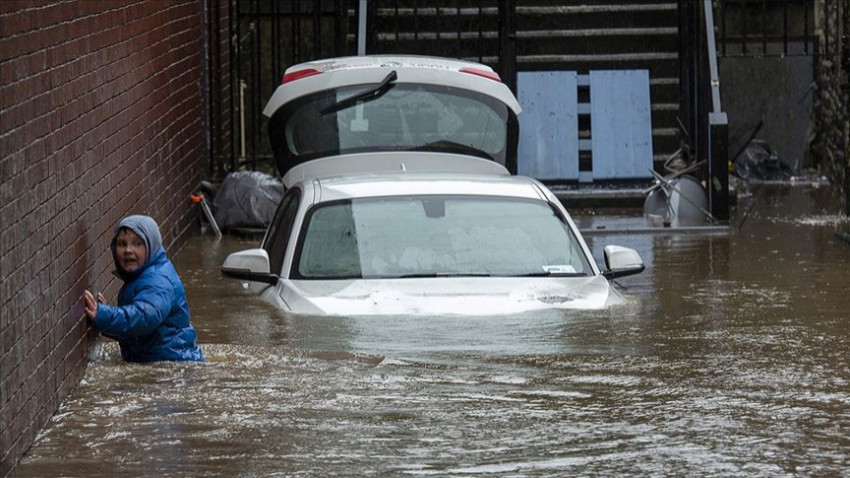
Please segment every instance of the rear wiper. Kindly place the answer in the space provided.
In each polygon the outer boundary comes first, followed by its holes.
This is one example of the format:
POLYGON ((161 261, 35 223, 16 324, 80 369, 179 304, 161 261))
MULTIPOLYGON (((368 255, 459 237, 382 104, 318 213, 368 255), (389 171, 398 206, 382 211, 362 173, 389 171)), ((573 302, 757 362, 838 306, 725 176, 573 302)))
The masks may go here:
POLYGON ((344 99, 327 107, 320 111, 321 116, 348 108, 359 102, 371 101, 378 98, 391 89, 393 82, 397 80, 397 72, 393 70, 377 85, 374 87, 344 99))
POLYGON ((410 149, 412 151, 438 151, 459 152, 492 160, 496 159, 484 151, 483 151, 474 147, 448 140, 440 140, 420 145, 410 149))

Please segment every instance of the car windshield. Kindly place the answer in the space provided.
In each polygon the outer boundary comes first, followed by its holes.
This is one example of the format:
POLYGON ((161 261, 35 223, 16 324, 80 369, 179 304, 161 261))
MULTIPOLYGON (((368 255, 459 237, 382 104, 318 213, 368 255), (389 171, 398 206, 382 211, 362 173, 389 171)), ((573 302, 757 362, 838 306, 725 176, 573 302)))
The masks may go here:
POLYGON ((309 214, 299 245, 292 273, 293 278, 312 279, 436 277, 455 276, 576 276, 589 275, 591 269, 579 244, 561 215, 546 202, 513 198, 462 196, 418 196, 360 199, 331 203, 314 208, 309 214))
POLYGON ((377 85, 359 85, 324 91, 292 102, 276 112, 269 125, 269 135, 278 162, 291 166, 311 159, 347 153, 408 150, 450 152, 475 155, 495 160, 501 164, 505 164, 509 110, 506 105, 491 97, 472 91, 442 86, 402 83, 388 83, 379 89, 374 89, 377 85), (346 101, 371 90, 373 93, 358 101, 346 101))

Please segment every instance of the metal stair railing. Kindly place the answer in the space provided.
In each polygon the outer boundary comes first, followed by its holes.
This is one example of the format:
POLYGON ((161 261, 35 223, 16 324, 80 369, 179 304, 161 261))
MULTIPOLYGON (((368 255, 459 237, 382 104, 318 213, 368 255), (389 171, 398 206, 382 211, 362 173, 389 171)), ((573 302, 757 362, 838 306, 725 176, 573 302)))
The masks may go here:
POLYGON ((707 140, 708 152, 708 178, 707 187, 710 207, 710 211, 715 218, 728 221, 729 217, 728 133, 728 118, 726 113, 722 111, 720 96, 720 84, 718 70, 712 0, 703 0, 704 10, 707 56, 711 94, 711 108, 708 112, 708 136, 707 140))

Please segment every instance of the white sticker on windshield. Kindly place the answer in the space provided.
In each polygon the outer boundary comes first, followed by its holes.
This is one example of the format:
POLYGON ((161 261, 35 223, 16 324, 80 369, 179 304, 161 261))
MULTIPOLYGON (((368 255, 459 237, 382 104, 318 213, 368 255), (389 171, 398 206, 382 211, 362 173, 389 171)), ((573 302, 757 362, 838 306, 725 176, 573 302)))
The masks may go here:
POLYGON ((571 265, 544 265, 543 270, 548 273, 555 274, 562 273, 560 274, 569 273, 576 273, 575 268, 571 265))

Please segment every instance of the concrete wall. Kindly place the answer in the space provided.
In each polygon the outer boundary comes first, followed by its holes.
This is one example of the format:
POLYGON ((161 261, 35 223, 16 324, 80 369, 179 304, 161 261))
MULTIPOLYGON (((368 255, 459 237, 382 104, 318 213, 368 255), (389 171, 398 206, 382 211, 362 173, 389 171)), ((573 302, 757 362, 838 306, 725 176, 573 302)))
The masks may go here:
POLYGON ((0 2, 0 200, 0 416, 0 476, 8 474, 64 398, 75 388, 83 373, 91 340, 79 298, 86 287, 101 290, 113 301, 119 285, 110 273, 113 267, 108 247, 115 223, 129 213, 149 213, 160 223, 165 245, 173 253, 197 215, 187 197, 202 177, 205 151, 202 38, 202 3, 197 0, 148 1, 144 0, 55 2, 7 0, 0 2))
POLYGON ((811 56, 793 56, 784 58, 775 57, 757 58, 720 58, 721 99, 724 110, 728 113, 730 137, 729 150, 730 156, 736 154, 756 126, 763 120, 763 125, 756 138, 766 140, 784 162, 793 167, 808 167, 805 163, 809 122, 813 104, 812 99, 813 61, 811 56))

